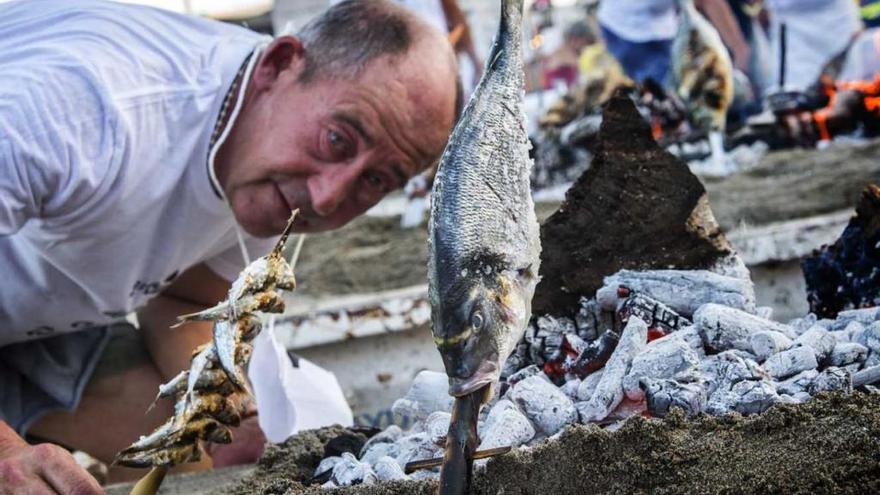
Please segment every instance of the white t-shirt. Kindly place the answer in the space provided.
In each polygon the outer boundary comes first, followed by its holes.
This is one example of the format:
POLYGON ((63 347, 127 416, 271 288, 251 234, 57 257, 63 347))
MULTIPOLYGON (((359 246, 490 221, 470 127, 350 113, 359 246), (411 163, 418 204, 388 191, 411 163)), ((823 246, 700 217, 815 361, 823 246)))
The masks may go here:
POLYGON ((644 42, 658 40, 671 40, 677 33, 677 16, 675 0, 604 0, 600 2, 597 16, 599 21, 604 27, 623 39, 633 42, 644 42))
MULTIPOLYGON (((267 38, 239 27, 144 7, 89 0, 72 2, 62 0, 14 2, 0 5, 0 275, 0 346, 114 322, 144 304, 186 269, 202 261, 226 279, 234 278, 245 264, 237 244, 233 215, 210 177, 207 160, 209 141, 225 95, 244 60, 267 38)), ((244 237, 252 257, 269 251, 274 240, 244 237)))

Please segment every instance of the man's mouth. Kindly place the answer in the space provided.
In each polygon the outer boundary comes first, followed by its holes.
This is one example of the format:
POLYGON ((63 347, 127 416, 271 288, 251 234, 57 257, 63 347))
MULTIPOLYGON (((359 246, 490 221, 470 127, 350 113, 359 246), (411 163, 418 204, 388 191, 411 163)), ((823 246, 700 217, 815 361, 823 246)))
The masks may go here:
MULTIPOLYGON (((294 225, 297 230, 303 230, 308 228, 311 224, 309 217, 310 217, 310 212, 307 208, 299 207, 299 211, 294 221, 294 225)), ((293 211, 298 208, 292 204, 277 183, 273 183, 277 193, 289 212, 293 211)), ((286 223, 286 216, 285 221, 286 223)))

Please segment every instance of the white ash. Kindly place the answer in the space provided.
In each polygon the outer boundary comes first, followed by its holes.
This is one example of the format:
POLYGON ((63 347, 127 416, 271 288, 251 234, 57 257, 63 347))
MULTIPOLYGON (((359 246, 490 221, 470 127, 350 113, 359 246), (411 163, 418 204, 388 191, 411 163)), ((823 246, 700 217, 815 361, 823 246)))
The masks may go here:
POLYGON ((734 385, 731 392, 736 399, 732 409, 742 414, 757 414, 763 412, 773 405, 779 402, 779 397, 773 384, 766 380, 744 380, 734 385))
POLYGON ((606 330, 614 328, 614 317, 612 312, 602 310, 596 299, 589 299, 582 297, 579 304, 579 307, 574 319, 578 336, 587 341, 595 340, 600 334, 606 330))
POLYGON ((395 444, 398 448, 398 452, 395 458, 401 468, 405 468, 406 464, 412 461, 428 459, 442 456, 443 450, 435 444, 427 433, 422 432, 405 436, 398 440, 395 444))
POLYGON ((435 444, 441 445, 445 444, 445 439, 448 432, 451 419, 451 414, 444 411, 435 411, 428 416, 424 422, 424 430, 435 444))
POLYGON ((529 420, 509 400, 500 400, 492 409, 480 433, 481 443, 478 449, 482 450, 505 446, 518 446, 529 442, 536 434, 535 428, 529 420))
POLYGON ((706 355, 705 349, 703 345, 702 337, 697 327, 692 325, 681 329, 660 339, 676 339, 686 343, 696 354, 702 360, 706 355))
POLYGON ((577 401, 588 401, 593 395, 597 386, 601 379, 604 372, 604 367, 587 376, 581 381, 578 387, 577 394, 577 401))
POLYGON ((841 368, 852 374, 853 374, 859 371, 862 367, 862 363, 852 363, 844 366, 841 368))
POLYGON ((852 391, 852 381, 851 374, 847 371, 841 368, 835 367, 828 367, 816 376, 816 377, 810 384, 807 391, 810 395, 814 395, 820 392, 827 391, 841 390, 852 391))
POLYGON ((772 320, 773 314, 773 307, 763 306, 761 307, 757 307, 755 313, 756 316, 769 320, 772 320))
POLYGON ((367 440, 361 450, 359 457, 361 457, 372 447, 381 443, 392 443, 402 437, 403 433, 401 428, 397 425, 391 424, 382 431, 373 436, 367 440))
POLYGON ((852 322, 855 321, 867 326, 879 320, 880 320, 880 307, 872 307, 874 308, 869 308, 841 311, 833 321, 828 329, 831 330, 839 330, 843 329, 852 322))
POLYGON ((414 421, 419 421, 424 419, 434 411, 450 411, 453 403, 453 398, 448 395, 449 382, 445 373, 424 370, 417 374, 411 387, 404 398, 396 400, 392 407, 392 412, 397 415, 410 418, 414 421))
POLYGON ((829 360, 829 365, 839 367, 851 364, 864 362, 867 358, 868 352, 868 348, 860 344, 852 342, 837 342, 834 347, 830 355, 829 360))
POLYGON ((671 378, 677 374, 697 368, 700 363, 699 357, 684 340, 672 338, 673 334, 648 343, 634 358, 629 371, 623 380, 623 389, 626 397, 632 400, 639 401, 644 398, 644 393, 639 383, 641 379, 648 377, 655 379, 671 378))
POLYGON ((584 406, 578 408, 581 422, 596 421, 604 419, 623 400, 623 380, 629 369, 633 359, 645 345, 647 337, 647 324, 636 317, 631 317, 622 333, 617 347, 605 365, 604 372, 591 397, 584 406))
POLYGON ((793 341, 783 333, 770 330, 759 331, 751 335, 750 342, 753 354, 762 362, 772 355, 782 351, 788 350, 792 345, 793 341))
POLYGON ((707 391, 711 397, 718 389, 730 390, 735 383, 744 380, 761 380, 769 375, 755 362, 749 359, 744 359, 731 350, 707 357, 700 364, 700 370, 704 375, 707 381, 707 391))
POLYGON ((321 487, 329 489, 338 487, 338 485, 331 480, 328 480, 328 481, 322 484, 321 487))
POLYGON ((856 342, 866 346, 871 352, 880 354, 880 322, 875 322, 865 328, 864 331, 856 336, 856 342))
POLYGON ((525 415, 534 425, 537 431, 547 436, 554 434, 568 424, 574 423, 577 417, 577 412, 571 400, 543 376, 532 376, 514 385, 509 393, 510 399, 522 410, 525 415))
POLYGON ((543 376, 543 372, 541 368, 537 365, 532 364, 521 369, 512 375, 507 378, 506 382, 511 386, 526 379, 530 377, 539 375, 543 376))
MULTIPOLYGON (((810 313, 803 317, 790 320, 787 325, 794 330, 795 334, 799 336, 813 326, 819 324, 816 315, 812 313, 810 313)), ((831 320, 823 320, 823 322, 828 322, 831 320)), ((825 323, 819 325, 825 327, 825 323)))
POLYGON ((332 469, 332 475, 331 479, 337 486, 349 486, 359 484, 369 485, 378 481, 376 474, 370 465, 366 463, 358 461, 351 453, 346 452, 342 454, 341 460, 336 463, 332 469))
POLYGON ((814 369, 818 367, 816 356, 811 348, 807 347, 795 347, 774 355, 768 358, 763 365, 764 369, 775 379, 781 379, 789 377, 806 370, 814 369))
POLYGON ((316 477, 330 471, 334 468, 336 464, 342 461, 342 457, 338 456, 330 456, 321 460, 317 468, 315 469, 314 474, 316 477))
POLYGON ((382 456, 373 463, 373 469, 379 481, 390 481, 407 479, 409 478, 394 458, 387 456, 382 456))
POLYGON ((852 387, 864 387, 869 390, 876 390, 876 387, 871 386, 880 384, 880 365, 876 365, 861 370, 852 375, 852 387))
POLYGON ((750 281, 721 275, 704 270, 656 270, 639 272, 627 270, 621 270, 614 275, 605 278, 603 287, 597 291, 596 298, 602 308, 608 310, 616 308, 618 297, 618 287, 624 286, 636 292, 642 293, 668 306, 687 319, 701 306, 708 303, 716 303, 751 312, 755 312, 755 300, 754 287, 750 281))
POLYGON ((794 337, 793 330, 782 324, 761 318, 738 309, 713 303, 700 306, 694 315, 694 323, 698 328, 703 336, 706 347, 718 351, 736 349, 751 351, 750 337, 754 334, 761 331, 776 331, 792 338, 794 337))
POLYGON ((824 362, 829 357, 837 342, 835 338, 830 335, 829 331, 819 325, 815 325, 809 329, 794 340, 793 346, 798 347, 807 347, 813 350, 816 360, 820 362, 824 362))
POLYGON ((777 390, 779 394, 786 394, 792 396, 796 394, 806 392, 815 379, 819 374, 818 370, 813 369, 804 371, 778 383, 777 386, 777 390))
POLYGON ((400 452, 400 446, 396 443, 379 443, 371 445, 369 449, 363 450, 359 460, 373 465, 379 459, 386 456, 396 458, 400 452))
POLYGON ((706 388, 700 383, 681 383, 672 379, 657 379, 646 377, 640 380, 639 384, 644 393, 648 410, 653 416, 664 417, 673 408, 681 408, 687 416, 692 416, 705 410, 707 399, 706 388))
POLYGON ((582 380, 576 377, 567 377, 566 382, 559 388, 567 397, 573 401, 578 400, 578 391, 580 387, 582 380))

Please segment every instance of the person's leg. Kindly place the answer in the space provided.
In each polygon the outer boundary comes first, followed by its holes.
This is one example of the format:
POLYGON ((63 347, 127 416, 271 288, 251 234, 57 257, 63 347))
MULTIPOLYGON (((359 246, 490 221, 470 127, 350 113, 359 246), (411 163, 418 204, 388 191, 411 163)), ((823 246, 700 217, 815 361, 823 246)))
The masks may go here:
MULTIPOLYGON (((172 413, 172 403, 169 399, 160 400, 150 412, 146 413, 162 381, 158 371, 149 358, 143 345, 139 332, 130 327, 115 332, 101 358, 74 412, 58 411, 45 414, 29 428, 28 434, 65 446, 82 450, 104 462, 109 464, 118 452, 168 419, 172 413)), ((115 482, 136 479, 146 474, 146 471, 113 466, 110 470, 109 482, 115 482)), ((206 456, 201 462, 179 466, 176 471, 190 471, 210 468, 211 462, 206 456)))

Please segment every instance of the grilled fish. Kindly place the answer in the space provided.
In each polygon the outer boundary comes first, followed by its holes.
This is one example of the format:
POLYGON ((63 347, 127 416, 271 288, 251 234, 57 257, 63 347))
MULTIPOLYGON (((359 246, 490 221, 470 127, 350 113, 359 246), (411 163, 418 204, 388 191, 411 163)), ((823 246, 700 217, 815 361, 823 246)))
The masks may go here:
POLYGON ((532 163, 528 155, 529 144, 524 126, 522 49, 521 44, 522 0, 503 0, 501 22, 485 73, 454 131, 443 154, 433 188, 429 234, 429 294, 432 310, 432 331, 450 380, 450 394, 460 398, 498 380, 502 365, 523 333, 531 313, 531 301, 538 278, 540 247, 539 230, 530 193, 529 175, 532 163))
POLYGON ((440 494, 465 493, 468 489, 474 452, 478 443, 476 424, 479 408, 491 395, 491 389, 500 376, 501 366, 524 333, 531 311, 531 301, 538 279, 540 247, 539 230, 530 193, 531 161, 528 156, 529 144, 524 126, 523 95, 522 30, 523 0, 502 0, 500 27, 483 76, 452 134, 442 157, 433 187, 429 233, 429 295, 432 311, 432 332, 450 381, 449 393, 456 398, 440 480, 440 494))

